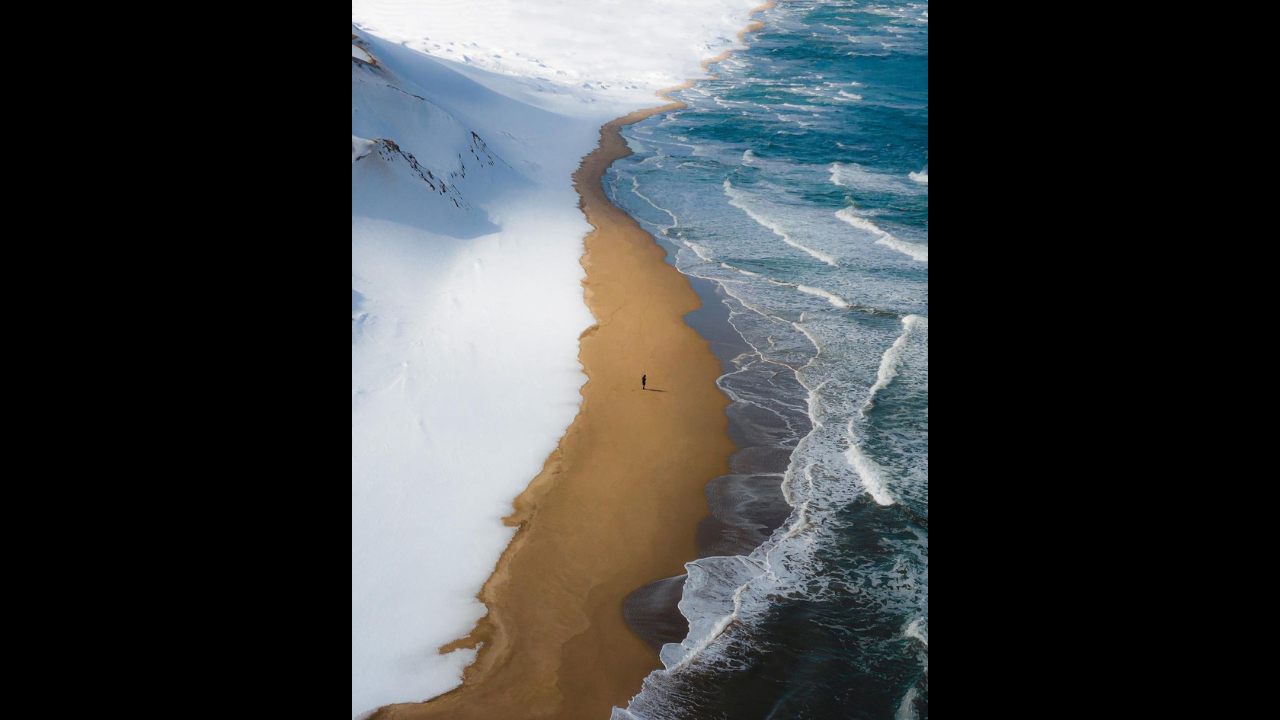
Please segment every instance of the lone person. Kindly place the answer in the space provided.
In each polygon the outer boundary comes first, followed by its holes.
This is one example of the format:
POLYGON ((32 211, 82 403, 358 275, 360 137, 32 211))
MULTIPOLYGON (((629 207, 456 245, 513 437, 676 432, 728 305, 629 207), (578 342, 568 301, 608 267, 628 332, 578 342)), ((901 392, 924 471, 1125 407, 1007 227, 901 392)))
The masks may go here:
POLYGON ((642 390, 646 390, 647 375, 642 375, 642 390))

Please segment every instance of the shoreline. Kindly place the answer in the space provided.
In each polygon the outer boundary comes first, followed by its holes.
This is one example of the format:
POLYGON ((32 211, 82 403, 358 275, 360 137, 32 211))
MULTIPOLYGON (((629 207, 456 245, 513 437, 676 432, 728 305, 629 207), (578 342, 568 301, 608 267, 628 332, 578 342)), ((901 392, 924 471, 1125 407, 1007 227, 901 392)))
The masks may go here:
MULTIPOLYGON (((692 86, 693 80, 656 93, 669 103, 631 113, 602 125, 598 147, 583 159, 573 178, 581 209, 593 229, 584 240, 584 300, 597 322, 581 334, 579 359, 587 376, 579 412, 540 472, 514 501, 505 525, 519 527, 478 596, 490 610, 469 635, 439 648, 441 652, 480 647, 476 660, 465 669, 461 686, 425 702, 387 705, 370 718, 607 717, 614 706, 625 707, 651 671, 663 668, 655 650, 629 627, 622 611, 625 599, 642 587, 684 574, 684 564, 700 557, 699 529, 710 515, 706 492, 709 483, 730 473, 730 457, 736 451, 725 412, 730 402, 715 383, 723 371, 707 340, 683 320, 703 304, 687 276, 666 262, 667 250, 603 192, 602 177, 614 161, 631 155, 620 129, 658 114, 686 107, 668 94, 692 86), (650 377, 648 392, 638 387, 642 373, 650 377)), ((739 39, 764 25, 754 20, 737 35, 739 39)), ((702 62, 703 69, 728 56, 729 52, 702 62)), ((751 10, 749 17, 776 5, 770 2, 751 10)))

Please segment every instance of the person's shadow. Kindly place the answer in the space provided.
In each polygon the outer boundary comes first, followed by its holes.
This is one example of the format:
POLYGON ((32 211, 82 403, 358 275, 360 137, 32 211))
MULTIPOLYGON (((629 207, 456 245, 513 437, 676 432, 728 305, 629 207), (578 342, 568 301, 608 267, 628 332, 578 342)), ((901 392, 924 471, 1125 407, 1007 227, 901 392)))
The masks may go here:
POLYGON ((649 388, 645 387, 647 388, 642 388, 642 390, 650 392, 657 392, 664 393, 667 391, 655 388, 649 388))

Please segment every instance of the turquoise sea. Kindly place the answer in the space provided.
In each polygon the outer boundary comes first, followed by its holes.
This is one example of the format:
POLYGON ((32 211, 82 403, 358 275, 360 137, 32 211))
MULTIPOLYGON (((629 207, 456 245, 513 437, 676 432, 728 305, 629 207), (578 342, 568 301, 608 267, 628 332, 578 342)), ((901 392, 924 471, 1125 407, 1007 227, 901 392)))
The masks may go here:
POLYGON ((928 718, 928 201, 928 3, 786 1, 758 16, 767 25, 746 37, 750 47, 711 67, 715 76, 675 95, 689 107, 650 118, 623 131, 635 155, 617 162, 604 178, 606 191, 668 250, 668 261, 690 277, 706 305, 688 319, 708 339, 726 369, 719 385, 730 398, 731 435, 743 450, 730 459, 734 473, 707 486, 712 515, 699 530, 700 559, 688 566, 689 575, 650 587, 651 595, 663 589, 688 621, 654 633, 667 669, 650 675, 639 695, 615 718, 928 718))

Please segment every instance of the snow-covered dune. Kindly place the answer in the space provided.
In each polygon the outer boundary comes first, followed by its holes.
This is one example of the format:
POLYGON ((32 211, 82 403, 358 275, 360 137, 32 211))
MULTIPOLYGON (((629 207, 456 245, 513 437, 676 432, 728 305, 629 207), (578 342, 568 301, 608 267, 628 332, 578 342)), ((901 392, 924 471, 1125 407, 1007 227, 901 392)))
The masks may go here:
POLYGON ((570 174, 596 143, 601 123, 655 102, 652 91, 700 73, 697 62, 730 46, 756 0, 700 0, 629 5, 610 1, 481 2, 353 2, 352 61, 352 716, 359 716, 390 702, 422 701, 456 686, 474 650, 438 655, 437 648, 467 633, 486 610, 475 597, 514 532, 502 524, 513 500, 537 473, 576 413, 584 377, 577 359, 579 334, 593 322, 582 299, 582 240, 588 230, 570 174), (612 27, 624 7, 643 14, 639 21, 612 27), (648 36, 665 26, 671 30, 660 42, 648 36))
POLYGON ((389 702, 423 700, 455 686, 473 651, 438 656, 436 648, 468 632, 485 608, 474 598, 513 533, 500 522, 574 417, 583 377, 577 358, 577 336, 592 322, 581 298, 581 239, 587 230, 569 183, 548 180, 572 172, 573 156, 589 146, 594 120, 568 121, 493 92, 421 54, 362 33, 360 46, 377 64, 352 61, 352 715, 358 715, 389 702))

